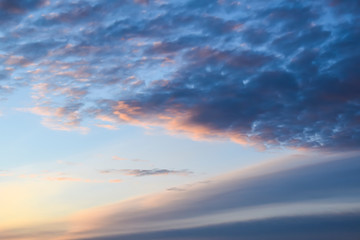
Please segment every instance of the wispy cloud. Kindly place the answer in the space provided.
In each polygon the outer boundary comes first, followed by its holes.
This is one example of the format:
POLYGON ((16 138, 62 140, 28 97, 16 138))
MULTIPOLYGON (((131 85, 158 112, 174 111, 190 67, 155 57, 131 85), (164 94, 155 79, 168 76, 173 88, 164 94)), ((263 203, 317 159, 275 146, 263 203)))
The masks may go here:
POLYGON ((177 187, 170 187, 172 188, 168 188, 167 191, 185 191, 185 189, 177 187))
POLYGON ((120 157, 115 155, 115 156, 112 157, 112 160, 120 161, 129 160, 126 158, 120 157))
POLYGON ((150 176, 169 175, 182 175, 184 176, 192 174, 192 172, 188 170, 178 170, 160 169, 157 168, 153 169, 147 169, 149 170, 143 169, 115 169, 101 170, 100 173, 104 174, 108 174, 119 173, 124 175, 141 177, 144 176, 150 176))
POLYGON ((72 162, 60 160, 58 160, 57 163, 61 165, 65 165, 72 166, 81 165, 81 163, 76 162, 72 162))
POLYGON ((65 177, 47 177, 46 179, 49 181, 61 181, 59 182, 63 181, 78 182, 84 181, 83 180, 79 178, 65 177))
POLYGON ((115 130, 119 129, 115 126, 110 124, 96 124, 94 125, 101 128, 105 128, 111 130, 115 130))
MULTIPOLYGON (((25 173, 15 174, 5 173, 4 176, 15 176, 22 179, 29 179, 36 180, 41 182, 45 181, 46 182, 71 182, 92 183, 96 183, 105 182, 104 180, 100 179, 92 179, 80 176, 73 176, 70 174, 63 172, 57 172, 43 171, 39 173, 25 173)), ((65 162, 64 164, 66 164, 70 166, 74 166, 74 164, 65 162)), ((1 175, 1 170, 0 172, 0 177, 1 175)))
POLYGON ((3 177, 12 176, 12 173, 8 172, 10 171, 0 169, 0 177, 3 177))
POLYGON ((121 161, 127 161, 125 160, 136 162, 147 162, 147 160, 145 160, 137 158, 130 159, 121 157, 115 155, 115 156, 112 157, 112 160, 121 161))
POLYGON ((120 179, 112 179, 108 181, 111 183, 119 183, 123 181, 120 179))

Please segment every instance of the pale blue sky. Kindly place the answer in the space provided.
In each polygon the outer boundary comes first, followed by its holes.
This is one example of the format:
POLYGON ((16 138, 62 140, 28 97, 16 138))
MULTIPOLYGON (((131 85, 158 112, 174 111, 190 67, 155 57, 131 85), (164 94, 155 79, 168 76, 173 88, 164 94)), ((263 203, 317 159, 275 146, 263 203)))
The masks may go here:
MULTIPOLYGON (((194 230, 204 235, 206 224, 216 224, 213 228, 226 229, 231 221, 237 226, 247 225, 253 217, 258 221, 279 217, 281 222, 293 217, 297 219, 306 214, 305 225, 292 228, 294 232, 326 215, 324 226, 332 226, 333 206, 352 224, 351 210, 360 217, 359 207, 355 204, 359 199, 358 151, 360 146, 360 73, 358 64, 360 60, 360 4, 358 0, 340 1, 336 0, 252 1, 222 0, 132 0, 110 1, 88 0, 0 0, 0 236, 15 240, 60 240, 101 239, 113 234, 145 234, 142 239, 159 239, 145 232, 175 230, 163 235, 163 240, 173 240, 179 230, 190 235, 180 240, 194 240, 194 230), (38 230, 49 229, 46 234, 38 230), (243 212, 248 218, 239 217, 243 212)), ((210 240, 236 240, 239 234, 233 226, 228 235, 216 236, 201 235, 210 240)), ((253 233, 250 239, 264 239, 257 233, 253 233)), ((313 236, 327 236, 325 230, 313 236)), ((334 223, 338 235, 342 228, 334 223)), ((278 239, 274 232, 271 239, 278 239)))

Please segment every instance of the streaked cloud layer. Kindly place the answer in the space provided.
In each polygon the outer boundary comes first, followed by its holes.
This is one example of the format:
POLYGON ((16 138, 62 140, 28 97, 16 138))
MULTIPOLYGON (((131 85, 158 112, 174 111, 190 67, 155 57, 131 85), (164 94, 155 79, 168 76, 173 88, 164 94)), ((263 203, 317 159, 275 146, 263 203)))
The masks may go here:
POLYGON ((93 126, 116 130, 119 124, 132 124, 145 127, 161 126, 172 132, 182 132, 196 139, 209 138, 223 138, 260 147, 285 146, 301 148, 352 149, 359 148, 359 71, 357 64, 360 59, 358 23, 360 7, 357 0, 341 1, 334 0, 308 1, 264 1, 260 0, 248 2, 224 0, 152 1, 45 1, 3 0, 1 4, 0 59, 2 66, 0 73, 1 82, 0 90, 4 96, 22 87, 30 88, 33 102, 27 106, 21 106, 19 110, 40 115, 44 126, 57 130, 77 130, 86 134, 93 126))
POLYGON ((324 239, 332 240, 343 239, 355 239, 359 236, 358 225, 360 217, 358 214, 334 214, 332 215, 305 216, 277 218, 225 224, 177 230, 172 230, 129 235, 95 238, 86 239, 89 240, 116 240, 120 239, 125 240, 136 240, 159 239, 163 240, 174 239, 178 240, 193 239, 195 235, 197 239, 209 239, 213 240, 232 239, 237 239, 256 240, 264 239, 277 240, 296 240, 307 239, 311 240, 324 239))
MULTIPOLYGON (((115 204, 88 210, 78 214, 66 222, 60 222, 56 227, 62 226, 61 233, 48 231, 59 239, 193 239, 236 239, 240 237, 247 239, 273 239, 300 239, 305 236, 309 239, 355 239, 359 232, 356 226, 359 221, 360 208, 359 175, 360 166, 358 154, 322 158, 307 158, 303 156, 264 163, 215 178, 210 181, 183 187, 183 191, 171 191, 131 199, 115 204)), ((16 232, 4 232, 2 235, 11 237, 16 232)), ((38 240, 42 236, 39 231, 38 240)))

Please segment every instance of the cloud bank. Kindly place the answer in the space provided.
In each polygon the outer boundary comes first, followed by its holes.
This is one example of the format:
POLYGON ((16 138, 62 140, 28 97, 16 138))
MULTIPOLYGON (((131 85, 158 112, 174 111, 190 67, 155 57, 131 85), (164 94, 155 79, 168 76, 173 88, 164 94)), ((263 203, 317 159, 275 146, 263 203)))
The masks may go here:
POLYGON ((263 239, 274 240, 300 240, 304 239, 315 240, 321 239, 336 240, 340 238, 346 240, 356 240, 360 233, 357 229, 360 216, 359 214, 350 214, 346 215, 339 214, 335 215, 330 215, 303 217, 293 217, 275 218, 262 220, 225 224, 195 228, 177 230, 173 230, 127 235, 108 237, 81 239, 84 240, 146 240, 152 239, 167 240, 189 240, 198 239, 221 240, 233 240, 237 239, 252 240, 259 240, 263 239))
POLYGON ((171 191, 132 199, 119 203, 86 211, 73 218, 70 231, 65 236, 69 239, 191 239, 237 239, 241 236, 245 239, 271 239, 302 239, 305 235, 310 239, 328 239, 356 239, 360 231, 354 226, 359 222, 360 207, 359 203, 360 193, 358 172, 360 169, 359 154, 344 156, 337 156, 325 159, 299 157, 292 159, 286 159, 258 165, 213 179, 205 184, 181 187, 181 191, 171 191))
POLYGON ((33 100, 32 106, 24 106, 22 110, 40 115, 45 126, 58 130, 77 130, 86 133, 92 125, 115 129, 118 124, 132 124, 145 127, 161 126, 173 132, 181 132, 195 138, 213 138, 230 139, 241 144, 253 144, 261 147, 282 146, 299 148, 346 149, 358 149, 360 141, 359 85, 360 35, 358 26, 360 5, 356 0, 342 1, 333 0, 307 1, 269 1, 258 0, 247 3, 238 1, 223 0, 200 1, 196 0, 178 1, 81 1, 71 2, 18 0, 14 1, 2 1, 0 8, 1 13, 0 48, 0 92, 4 97, 20 87, 30 87, 33 100))

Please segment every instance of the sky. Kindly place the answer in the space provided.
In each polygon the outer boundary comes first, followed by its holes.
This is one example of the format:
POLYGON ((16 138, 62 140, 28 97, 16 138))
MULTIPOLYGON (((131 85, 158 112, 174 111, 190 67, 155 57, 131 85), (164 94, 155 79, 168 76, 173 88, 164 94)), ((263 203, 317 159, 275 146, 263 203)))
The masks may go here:
POLYGON ((357 240, 360 235, 360 46, 360 2, 356 0, 293 0, 258 0, 248 1, 226 0, 0 0, 0 240, 230 240, 236 239, 251 240, 306 240, 332 239, 357 240))

